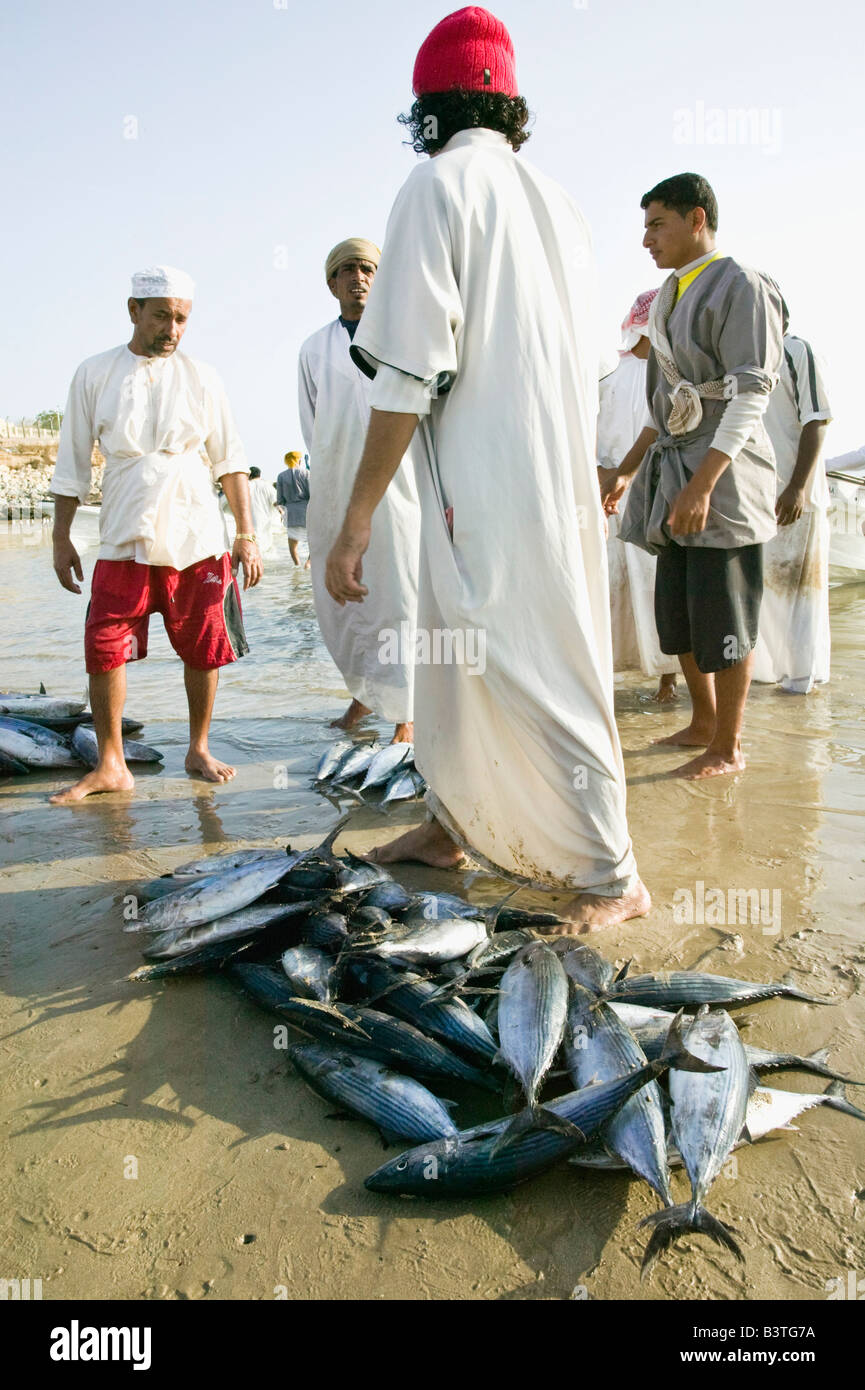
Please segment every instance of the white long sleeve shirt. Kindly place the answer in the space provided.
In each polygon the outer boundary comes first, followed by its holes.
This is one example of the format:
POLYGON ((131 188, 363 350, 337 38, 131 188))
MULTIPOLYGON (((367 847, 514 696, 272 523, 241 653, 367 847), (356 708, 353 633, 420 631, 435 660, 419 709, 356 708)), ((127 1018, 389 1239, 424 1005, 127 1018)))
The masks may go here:
POLYGON ((90 489, 92 447, 96 441, 105 459, 100 514, 100 559, 126 560, 181 569, 228 550, 228 539, 214 484, 225 474, 249 471, 221 380, 212 368, 178 352, 167 358, 137 356, 125 344, 84 361, 73 378, 63 421, 51 493, 85 500, 90 489), (203 447, 210 464, 200 456, 203 447))

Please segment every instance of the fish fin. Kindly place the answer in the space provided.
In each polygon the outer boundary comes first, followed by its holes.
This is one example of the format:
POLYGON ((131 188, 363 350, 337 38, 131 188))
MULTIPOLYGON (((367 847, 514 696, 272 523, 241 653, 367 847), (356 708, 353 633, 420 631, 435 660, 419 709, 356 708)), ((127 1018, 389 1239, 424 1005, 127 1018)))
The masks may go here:
POLYGON ((642 1261, 641 1279, 647 1278, 659 1256, 679 1238, 688 1233, 701 1233, 707 1235, 718 1244, 733 1253, 742 1264, 745 1258, 730 1228, 713 1216, 703 1206, 687 1203, 663 1209, 652 1214, 640 1222, 640 1226, 652 1226, 653 1230, 642 1261))
POLYGON ((455 1100, 439 1096, 438 1098, 441 1104, 445 1106, 447 1109, 451 1110, 459 1107, 459 1102, 455 1100))
POLYGON ((846 1100, 843 1083, 839 1081, 833 1081, 826 1089, 824 1094, 826 1098, 824 1103, 829 1107, 856 1118, 865 1120, 865 1112, 850 1103, 846 1100))
POLYGON ((754 1139, 746 1122, 743 1126, 740 1135, 740 1142, 746 1142, 749 1144, 754 1144, 754 1139))
POLYGON ((614 984, 623 981, 626 977, 632 963, 632 959, 628 959, 615 976, 613 982, 614 984))
POLYGON ((805 1055, 805 1059, 823 1066, 828 1062, 831 1050, 827 1047, 815 1049, 812 1053, 805 1055))
POLYGON ((338 1110, 327 1113, 324 1118, 328 1120, 349 1121, 356 1121, 359 1117, 355 1114, 347 1110, 338 1110))
MULTIPOLYGON (((336 1018, 348 1032, 356 1033, 370 1041, 370 1034, 359 1024, 347 1016, 338 1005, 329 1004, 313 999, 299 999, 295 1002, 301 1003, 317 1012, 321 1012, 329 1014, 336 1018)), ((295 1023, 294 1019, 290 1019, 293 1025, 303 1028, 301 1023, 295 1023)), ((277 1004, 277 1009, 281 1010, 282 1006, 277 1004)))
POLYGON ((503 898, 484 913, 484 919, 488 936, 492 936, 495 932, 498 919, 504 907, 517 893, 521 891, 521 886, 519 885, 509 891, 503 898))
POLYGON ((709 1063, 689 1052, 686 1046, 682 1030, 683 1010, 680 1009, 671 1024, 660 1058, 653 1065, 660 1073, 670 1068, 682 1071, 703 1072, 716 1072, 727 1068, 709 1063))
POLYGON ((570 1122, 541 1106, 535 1105, 527 1108, 520 1112, 499 1136, 491 1151, 491 1157, 497 1155, 501 1150, 510 1146, 526 1133, 535 1130, 547 1129, 566 1136, 576 1143, 586 1143, 586 1138, 582 1131, 570 1122))
POLYGON ((40 680, 39 695, 46 695, 47 693, 44 683, 40 680))
POLYGON ((826 998, 810 994, 798 988, 789 973, 782 978, 782 993, 786 997, 817 1004, 831 1004, 838 1001, 833 997, 826 998))

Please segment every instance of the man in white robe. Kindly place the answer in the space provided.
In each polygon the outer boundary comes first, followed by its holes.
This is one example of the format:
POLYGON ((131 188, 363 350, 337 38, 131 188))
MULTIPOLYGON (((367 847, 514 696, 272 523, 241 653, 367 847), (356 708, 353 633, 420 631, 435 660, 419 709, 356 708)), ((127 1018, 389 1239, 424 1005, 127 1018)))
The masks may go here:
MULTIPOLYGON (((607 549, 609 571, 614 671, 637 669, 660 680, 654 698, 661 704, 677 699, 677 661, 661 652, 654 615, 655 557, 618 539, 618 516, 610 515, 607 549)), ((658 290, 650 290, 639 295, 622 324, 624 343, 617 368, 600 380, 597 455, 601 484, 626 456, 643 429, 652 426, 646 395, 646 360, 649 354, 648 323, 649 308, 658 290)))
POLYGON ((259 551, 263 555, 271 551, 273 540, 273 526, 276 507, 276 493, 273 484, 262 478, 260 469, 254 466, 249 470, 249 488, 253 527, 257 540, 259 551))
POLYGON ((831 414, 820 361, 807 341, 789 334, 785 318, 784 355, 778 384, 770 397, 764 421, 776 457, 778 533, 764 547, 764 587, 758 640, 755 650, 754 680, 777 683, 788 693, 807 694, 815 685, 829 681, 831 644, 829 614, 830 493, 822 456, 831 414))
POLYGON ((69 533, 76 509, 90 492, 92 447, 97 442, 105 461, 100 512, 100 547, 93 575, 84 638, 91 704, 99 750, 99 764, 69 789, 50 798, 57 803, 76 802, 95 792, 130 790, 134 784, 122 751, 122 715, 126 691, 126 663, 146 657, 149 616, 161 612, 171 644, 183 661, 191 736, 184 766, 191 775, 216 783, 232 779, 235 769, 213 757, 207 741, 220 668, 247 652, 235 572, 242 565, 247 589, 260 581, 262 567, 252 524, 246 461, 221 381, 212 368, 178 351, 192 309, 193 283, 186 273, 161 265, 134 275, 128 311, 134 328, 130 343, 85 360, 74 376, 63 421, 51 491, 55 498, 54 567, 62 587, 79 594, 84 572, 69 533), (220 481, 238 527, 231 552, 215 486, 220 481))
POLYGON ((323 639, 352 696, 350 707, 332 726, 348 730, 372 712, 395 724, 393 742, 413 741, 414 639, 416 618, 420 515, 412 459, 407 457, 375 518, 366 564, 371 589, 369 603, 350 609, 335 604, 325 585, 326 557, 339 532, 351 492, 369 418, 370 381, 350 358, 349 349, 363 312, 380 257, 378 247, 362 238, 352 238, 332 249, 325 266, 326 284, 340 305, 340 316, 303 342, 299 359, 299 409, 303 435, 310 455, 309 498, 306 519, 315 607, 323 639))
POLYGON ((516 881, 580 894, 564 912, 579 929, 610 924, 648 911, 651 900, 638 878, 626 822, 624 770, 614 716, 605 537, 594 458, 599 350, 595 263, 587 223, 563 189, 517 156, 528 114, 515 82, 512 44, 504 26, 488 12, 471 7, 445 19, 421 47, 414 73, 415 105, 407 118, 416 148, 435 155, 412 172, 392 208, 382 261, 351 354, 374 378, 370 429, 346 519, 328 561, 327 586, 338 603, 367 601, 366 551, 373 515, 420 420, 418 478, 423 517, 418 632, 429 634, 429 664, 418 664, 416 761, 429 786, 427 823, 377 852, 379 862, 408 858, 446 867, 459 863, 463 852, 516 881))

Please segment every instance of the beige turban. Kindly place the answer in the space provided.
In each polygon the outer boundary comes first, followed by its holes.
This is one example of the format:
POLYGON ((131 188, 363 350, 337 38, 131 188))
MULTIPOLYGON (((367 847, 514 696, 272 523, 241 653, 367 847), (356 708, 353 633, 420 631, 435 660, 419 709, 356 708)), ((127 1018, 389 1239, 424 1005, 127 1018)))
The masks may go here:
POLYGON ((352 259, 361 259, 371 261, 377 268, 379 263, 381 254, 380 249, 373 243, 363 238, 350 238, 335 246, 329 254, 326 261, 325 270, 326 281, 330 281, 345 261, 352 259))

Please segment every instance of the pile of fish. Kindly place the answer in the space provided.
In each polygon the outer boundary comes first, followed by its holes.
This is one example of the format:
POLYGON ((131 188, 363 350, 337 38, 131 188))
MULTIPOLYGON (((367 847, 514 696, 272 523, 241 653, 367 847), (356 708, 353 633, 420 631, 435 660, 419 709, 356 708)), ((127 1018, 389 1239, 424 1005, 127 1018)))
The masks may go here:
POLYGON ((523 911, 509 898, 485 908, 448 893, 408 892, 381 866, 332 849, 344 816, 323 843, 308 851, 242 850, 190 863, 139 888, 140 911, 124 930, 143 934, 145 964, 129 977, 137 981, 218 970, 269 1013, 306 1037, 287 1050, 300 1077, 331 1104, 376 1126, 385 1141, 412 1144, 365 1179, 370 1190, 396 1195, 462 1199, 511 1189, 563 1161, 589 1169, 629 1169, 657 1194, 662 1206, 643 1223, 651 1228, 642 1270, 646 1275, 670 1243, 688 1232, 701 1232, 743 1260, 736 1234, 706 1208, 712 1186, 736 1146, 788 1127, 797 1116, 821 1105, 863 1120, 865 1113, 846 1100, 843 1084, 860 1084, 831 1070, 825 1050, 801 1057, 745 1044, 729 1011, 774 997, 828 1004, 783 980, 766 984, 684 970, 632 976, 571 935, 554 934, 563 922, 553 914, 523 911), (806 1094, 767 1087, 757 1079, 776 1070, 802 1070, 830 1081, 824 1093, 806 1094), (670 1168, 682 1165, 691 1191, 685 1202, 674 1201, 670 1168))
POLYGON ((414 744, 340 741, 327 750, 318 763, 313 785, 328 794, 346 793, 362 801, 370 800, 369 792, 382 792, 379 799, 372 798, 380 807, 401 800, 418 799, 426 790, 425 781, 414 765, 414 744))
MULTIPOLYGON (((97 742, 91 714, 86 712, 85 702, 49 696, 42 685, 38 693, 10 692, 0 693, 0 776, 19 776, 47 768, 95 766, 98 760, 97 742)), ((124 754, 127 762, 155 763, 162 762, 163 754, 154 748, 125 736, 141 731, 143 724, 125 717, 122 722, 124 754)))

